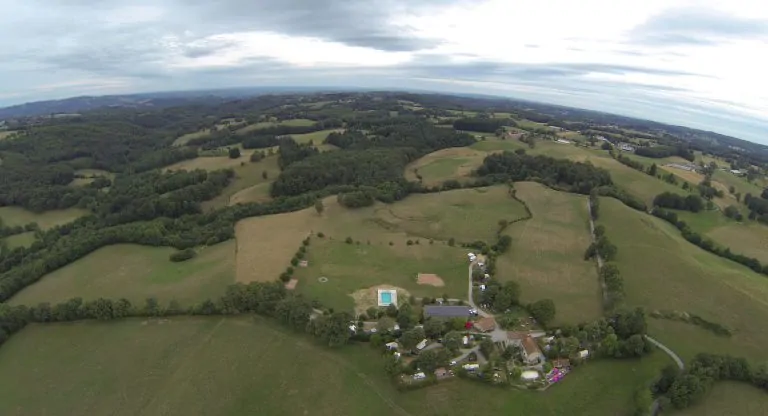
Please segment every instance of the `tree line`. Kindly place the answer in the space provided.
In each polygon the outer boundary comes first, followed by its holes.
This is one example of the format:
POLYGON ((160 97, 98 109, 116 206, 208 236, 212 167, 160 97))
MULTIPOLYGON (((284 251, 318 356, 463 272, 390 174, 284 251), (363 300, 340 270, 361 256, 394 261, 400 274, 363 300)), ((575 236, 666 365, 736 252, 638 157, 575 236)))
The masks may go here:
POLYGON ((634 152, 639 156, 654 158, 664 158, 674 156, 678 156, 692 162, 695 160, 695 155, 693 151, 684 144, 679 144, 675 146, 662 146, 638 147, 634 152))
POLYGON ((654 206, 665 208, 681 210, 685 210, 696 213, 701 211, 705 205, 703 199, 697 195, 690 195, 684 196, 668 192, 663 192, 655 197, 653 201, 654 206))
POLYGON ((454 121, 453 124, 454 129, 461 131, 469 131, 493 133, 506 126, 516 126, 516 123, 512 119, 489 118, 483 118, 478 117, 474 118, 461 118, 454 121))
POLYGON ((734 381, 748 383, 758 388, 768 391, 768 366, 764 363, 754 367, 744 358, 727 355, 700 353, 690 361, 685 371, 681 371, 672 365, 663 369, 659 378, 651 388, 653 393, 662 398, 662 407, 664 408, 671 404, 674 408, 681 409, 689 407, 700 402, 718 381, 734 381))

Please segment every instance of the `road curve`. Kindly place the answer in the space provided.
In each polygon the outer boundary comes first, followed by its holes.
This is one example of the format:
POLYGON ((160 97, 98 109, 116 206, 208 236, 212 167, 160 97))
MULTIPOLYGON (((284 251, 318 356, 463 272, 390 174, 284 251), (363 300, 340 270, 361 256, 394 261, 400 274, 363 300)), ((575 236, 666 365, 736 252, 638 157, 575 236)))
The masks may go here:
POLYGON ((680 370, 684 370, 684 363, 680 357, 673 351, 658 341, 648 335, 644 335, 645 338, 657 347, 663 351, 673 359, 680 370))

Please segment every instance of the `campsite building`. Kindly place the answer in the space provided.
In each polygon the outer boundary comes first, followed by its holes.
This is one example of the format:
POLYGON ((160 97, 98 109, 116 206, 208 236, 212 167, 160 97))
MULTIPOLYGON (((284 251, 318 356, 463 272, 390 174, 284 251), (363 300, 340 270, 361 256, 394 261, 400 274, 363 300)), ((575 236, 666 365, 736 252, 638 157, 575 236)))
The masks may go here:
POLYGON ((470 307, 466 306, 431 305, 426 305, 424 308, 424 313, 425 317, 444 318, 450 319, 451 318, 468 318, 472 315, 470 307))
POLYGON ((491 317, 484 317, 473 323, 475 329, 481 332, 487 332, 492 331, 496 328, 496 324, 495 320, 491 317))

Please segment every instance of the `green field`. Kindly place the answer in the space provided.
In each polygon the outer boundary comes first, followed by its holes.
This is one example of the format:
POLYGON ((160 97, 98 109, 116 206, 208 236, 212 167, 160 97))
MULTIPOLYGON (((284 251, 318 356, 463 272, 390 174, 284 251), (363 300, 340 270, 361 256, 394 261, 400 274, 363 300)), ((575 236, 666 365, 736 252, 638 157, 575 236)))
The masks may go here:
MULTIPOLYGON (((732 252, 741 254, 756 258, 763 263, 768 263, 768 226, 762 224, 755 221, 746 220, 739 222, 727 218, 719 211, 704 211, 696 214, 686 211, 677 212, 678 218, 688 224, 691 229, 711 239, 722 246, 730 248, 732 252)), ((740 207, 742 214, 746 217, 748 213, 746 208, 740 207)))
POLYGON ((171 262, 168 257, 176 250, 166 247, 152 247, 123 244, 104 247, 78 260, 43 277, 40 281, 25 288, 10 300, 11 304, 35 305, 41 302, 57 303, 75 297, 91 300, 100 297, 115 299, 123 297, 140 306, 147 297, 153 296, 166 304, 172 300, 177 300, 185 307, 206 299, 219 296, 227 285, 234 283, 234 267, 235 245, 233 240, 213 246, 204 248, 196 258, 178 263, 171 262))
POLYGON ((593 262, 583 260, 584 253, 591 242, 588 226, 588 215, 586 197, 552 190, 536 183, 523 182, 515 184, 518 197, 527 203, 533 214, 532 219, 512 224, 505 232, 512 237, 512 245, 509 252, 498 258, 498 279, 517 281, 523 290, 521 300, 526 303, 545 298, 553 299, 557 309, 556 322, 574 324, 595 319, 601 316, 601 297, 596 268, 593 262))
POLYGON ((509 196, 507 187, 500 185, 486 188, 462 189, 429 194, 412 195, 405 199, 394 204, 379 206, 376 210, 377 223, 385 227, 403 230, 410 235, 428 238, 446 240, 453 238, 461 242, 469 242, 477 240, 483 240, 489 243, 495 241, 500 220, 512 221, 526 215, 523 205, 509 196))
POLYGON ((10 236, 3 239, 6 243, 10 249, 18 247, 29 247, 34 243, 35 239, 35 232, 25 232, 20 234, 10 236))
POLYGON ((652 319, 649 325, 651 334, 684 357, 689 358, 698 352, 726 353, 740 355, 757 360, 768 359, 764 345, 768 345, 768 333, 764 329, 764 323, 768 317, 768 278, 735 263, 706 252, 683 239, 676 228, 650 215, 632 210, 614 199, 603 198, 601 202, 600 224, 605 225, 610 240, 619 247, 617 262, 623 278, 626 295, 626 303, 630 306, 642 306, 649 310, 675 310, 693 313, 729 328, 733 333, 732 338, 722 338, 700 328, 681 323, 652 319))
POLYGON ((155 320, 130 319, 112 323, 84 322, 65 324, 32 325, 15 336, 0 349, 0 414, 11 416, 40 414, 181 415, 372 415, 465 415, 469 414, 602 415, 625 414, 631 408, 633 392, 652 380, 669 359, 659 352, 641 360, 595 361, 581 367, 545 393, 490 388, 479 383, 457 380, 407 393, 398 392, 384 374, 380 355, 362 344, 337 350, 316 346, 312 340, 290 332, 261 318, 237 317, 232 318, 178 318, 155 320))
POLYGON ((249 159, 239 158, 246 164, 240 165, 236 165, 232 168, 235 172, 235 176, 231 181, 229 185, 223 189, 221 193, 214 198, 201 204, 204 211, 217 209, 234 203, 259 202, 269 200, 269 186, 279 175, 280 171, 277 163, 278 155, 273 155, 265 158, 258 162, 250 162, 249 159), (267 178, 262 177, 265 170, 267 173, 267 178))
POLYGON ((297 269, 296 276, 299 280, 297 291, 313 299, 317 299, 324 305, 339 310, 352 310, 355 304, 351 294, 356 291, 383 284, 391 285, 404 289, 415 296, 441 297, 444 293, 456 298, 466 298, 468 274, 466 256, 466 250, 437 243, 431 245, 424 239, 417 245, 408 246, 399 240, 396 247, 380 242, 368 245, 366 240, 358 244, 348 244, 338 239, 315 239, 308 251, 309 267, 297 269), (446 285, 440 288, 416 283, 418 273, 438 274, 446 285), (318 277, 325 277, 329 280, 324 283, 318 281, 318 277))
POLYGON ((624 165, 610 157, 607 151, 562 144, 547 140, 538 140, 534 149, 529 149, 526 144, 514 139, 501 140, 497 139, 480 141, 470 146, 472 149, 486 151, 525 149, 527 153, 534 155, 543 155, 555 158, 563 158, 580 162, 589 162, 596 166, 608 170, 615 184, 631 194, 650 204, 655 196, 666 191, 678 193, 685 193, 679 186, 675 186, 624 165))
POLYGON ((673 412, 674 415, 689 416, 735 416, 758 415, 765 414, 768 407, 768 395, 763 391, 755 387, 744 383, 730 382, 718 382, 700 403, 682 411, 673 412))
POLYGON ((439 185, 448 180, 453 179, 464 182, 471 178, 472 172, 478 168, 483 162, 488 153, 483 151, 475 150, 468 148, 448 148, 431 153, 409 164, 405 169, 405 176, 407 180, 418 181, 419 179, 417 175, 421 176, 421 182, 426 185, 431 186, 439 185))
POLYGON ((262 129, 279 125, 292 126, 310 126, 316 123, 314 120, 304 119, 291 119, 289 120, 283 120, 278 122, 272 121, 267 121, 251 124, 236 131, 237 133, 242 134, 252 131, 262 129))
POLYGON ((303 134, 295 134, 290 136, 298 143, 303 144, 307 144, 312 142, 314 146, 318 146, 324 143, 329 134, 336 132, 343 132, 345 129, 328 129, 326 130, 322 130, 315 132, 303 134))
POLYGON ((73 208, 61 210, 54 210, 41 213, 35 213, 20 207, 14 207, 9 206, 5 207, 0 207, 0 220, 7 226, 25 225, 34 221, 44 230, 60 225, 68 223, 80 217, 88 214, 88 211, 80 209, 73 208))

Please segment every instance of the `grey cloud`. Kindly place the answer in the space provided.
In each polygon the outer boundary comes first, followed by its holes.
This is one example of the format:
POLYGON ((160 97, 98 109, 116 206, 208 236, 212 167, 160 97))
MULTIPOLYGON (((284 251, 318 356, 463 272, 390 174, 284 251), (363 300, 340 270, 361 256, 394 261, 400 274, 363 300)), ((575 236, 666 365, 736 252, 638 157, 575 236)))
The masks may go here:
POLYGON ((644 23, 634 28, 630 33, 630 37, 633 42, 651 45, 710 45, 722 40, 735 39, 763 38, 768 36, 768 21, 764 20, 744 18, 728 15, 717 11, 693 8, 677 8, 667 10, 651 18, 644 23))

